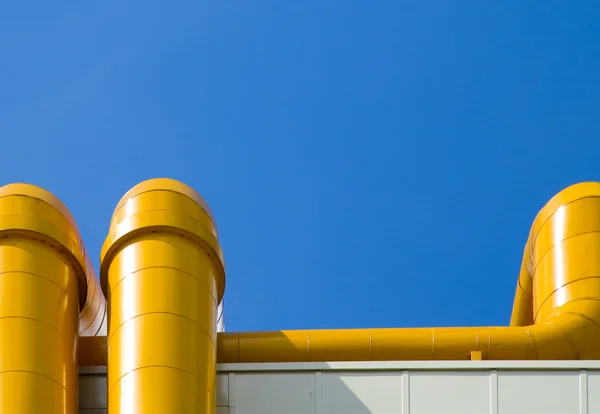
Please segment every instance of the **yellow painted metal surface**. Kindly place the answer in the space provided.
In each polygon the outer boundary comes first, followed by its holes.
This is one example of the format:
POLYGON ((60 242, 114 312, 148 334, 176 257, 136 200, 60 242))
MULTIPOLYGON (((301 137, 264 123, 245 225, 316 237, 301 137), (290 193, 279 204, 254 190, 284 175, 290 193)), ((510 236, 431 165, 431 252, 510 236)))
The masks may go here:
POLYGON ((218 335, 218 361, 223 363, 244 362, 387 360, 453 360, 470 359, 471 351, 480 351, 483 359, 508 360, 551 359, 600 359, 600 258, 600 183, 588 182, 571 186, 556 195, 540 212, 534 221, 526 246, 517 288, 510 327, 472 327, 438 328, 334 330, 222 333, 218 335))
POLYGON ((101 309, 105 299, 87 288, 93 276, 79 232, 71 215, 66 208, 55 196, 36 186, 25 184, 12 184, 0 188, 0 413, 76 413, 78 409, 78 367, 77 340, 80 326, 102 335, 101 309))
MULTIPOLYGON (((211 413, 215 411, 216 347, 216 310, 224 292, 225 278, 222 255, 213 218, 206 204, 196 192, 180 182, 168 179, 153 179, 137 185, 124 196, 115 209, 101 257, 101 282, 109 305, 108 332, 108 408, 110 413, 211 413)), ((88 341, 89 346, 103 347, 98 341, 88 341)))

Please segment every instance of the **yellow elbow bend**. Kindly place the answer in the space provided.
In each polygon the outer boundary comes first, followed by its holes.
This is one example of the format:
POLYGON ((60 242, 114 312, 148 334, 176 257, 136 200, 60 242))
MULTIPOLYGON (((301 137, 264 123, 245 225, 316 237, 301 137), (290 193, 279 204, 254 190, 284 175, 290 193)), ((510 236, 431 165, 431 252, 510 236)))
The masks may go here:
POLYGON ((52 194, 38 187, 27 184, 11 184, 0 187, 0 299, 0 412, 36 413, 41 412, 77 412, 78 385, 77 342, 80 326, 93 327, 95 333, 101 332, 98 311, 103 305, 104 298, 95 296, 88 286, 94 275, 75 222, 66 207, 52 194), (87 319, 86 310, 95 315, 87 319), (85 323, 79 322, 80 315, 85 323))
POLYGON ((217 307, 223 296, 225 281, 222 253, 217 238, 217 231, 210 210, 195 191, 178 181, 167 179, 153 179, 138 184, 123 197, 116 207, 101 255, 101 281, 110 309, 108 328, 108 408, 111 413, 152 412, 213 412, 215 408, 216 345, 216 321, 217 307))

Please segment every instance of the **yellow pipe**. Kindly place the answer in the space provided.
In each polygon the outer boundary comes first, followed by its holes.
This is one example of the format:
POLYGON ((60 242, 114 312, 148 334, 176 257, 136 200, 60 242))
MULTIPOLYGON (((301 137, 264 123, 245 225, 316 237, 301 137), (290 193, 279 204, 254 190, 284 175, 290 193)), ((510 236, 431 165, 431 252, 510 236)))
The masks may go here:
POLYGON ((52 194, 36 186, 25 184, 10 184, 0 188, 0 412, 15 413, 78 413, 78 390, 77 339, 80 326, 90 332, 102 334, 102 313, 104 298, 88 288, 88 284, 98 283, 93 274, 75 222, 66 207, 52 194))
MULTIPOLYGON (((124 413, 210 413, 215 411, 216 341, 216 309, 224 293, 225 279, 223 259, 213 218, 206 204, 196 192, 180 182, 168 179, 154 179, 140 183, 128 192, 116 206, 101 256, 101 283, 109 305, 108 338, 108 409, 111 414, 124 413)), ((104 346, 98 341, 90 341, 91 346, 104 346)))
POLYGON ((526 247, 517 288, 510 327, 483 327, 330 330, 227 333, 218 334, 218 363, 254 362, 345 361, 366 360, 469 360, 472 351, 480 352, 483 359, 505 360, 556 359, 600 359, 600 247, 600 183, 587 182, 571 186, 556 195, 540 212, 534 221, 526 247))

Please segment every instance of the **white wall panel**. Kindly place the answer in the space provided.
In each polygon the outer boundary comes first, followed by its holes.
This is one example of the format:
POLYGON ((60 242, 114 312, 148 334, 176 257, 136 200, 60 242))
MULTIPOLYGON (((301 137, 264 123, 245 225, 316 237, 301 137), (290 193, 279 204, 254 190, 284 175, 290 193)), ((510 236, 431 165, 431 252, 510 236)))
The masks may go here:
POLYGON ((519 370, 519 371, 498 372, 498 403, 499 413, 524 414, 564 414, 571 413, 580 414, 580 371, 546 371, 540 372, 519 370))
POLYGON ((402 372, 324 372, 321 378, 321 413, 334 414, 362 414, 366 413, 381 414, 402 414, 402 372))
POLYGON ((600 413, 600 371, 587 371, 587 385, 588 393, 587 391, 588 403, 588 412, 584 414, 591 414, 600 413))
MULTIPOLYGON (((235 364, 219 365, 217 379, 217 414, 472 414, 600 414, 600 361, 449 361, 445 362, 373 362, 357 363, 235 364)), ((80 379, 80 412, 88 414, 106 413, 106 367, 101 367, 81 368, 80 379)))
POLYGON ((218 373, 216 380, 216 402, 217 406, 228 406, 229 402, 229 377, 228 373, 218 373))
POLYGON ((440 413, 451 414, 475 414, 488 413, 490 409, 490 371, 419 371, 410 373, 409 379, 410 401, 410 414, 436 414, 440 413))
POLYGON ((236 414, 260 414, 275 413, 298 414, 315 414, 315 394, 314 373, 278 373, 241 373, 235 375, 235 398, 234 402, 236 414))

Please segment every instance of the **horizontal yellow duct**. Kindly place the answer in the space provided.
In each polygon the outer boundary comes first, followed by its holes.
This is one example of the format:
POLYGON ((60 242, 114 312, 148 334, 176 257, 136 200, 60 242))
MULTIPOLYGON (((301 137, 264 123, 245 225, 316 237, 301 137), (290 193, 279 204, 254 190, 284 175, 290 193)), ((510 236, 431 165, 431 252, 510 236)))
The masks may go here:
POLYGON ((480 351, 484 359, 498 360, 561 359, 600 359, 600 286, 600 183, 588 182, 572 186, 559 193, 542 209, 534 221, 526 247, 518 283, 510 327, 473 327, 339 330, 223 333, 218 336, 218 361, 224 363, 243 362, 393 360, 458 360, 469 359, 472 351, 480 351))

